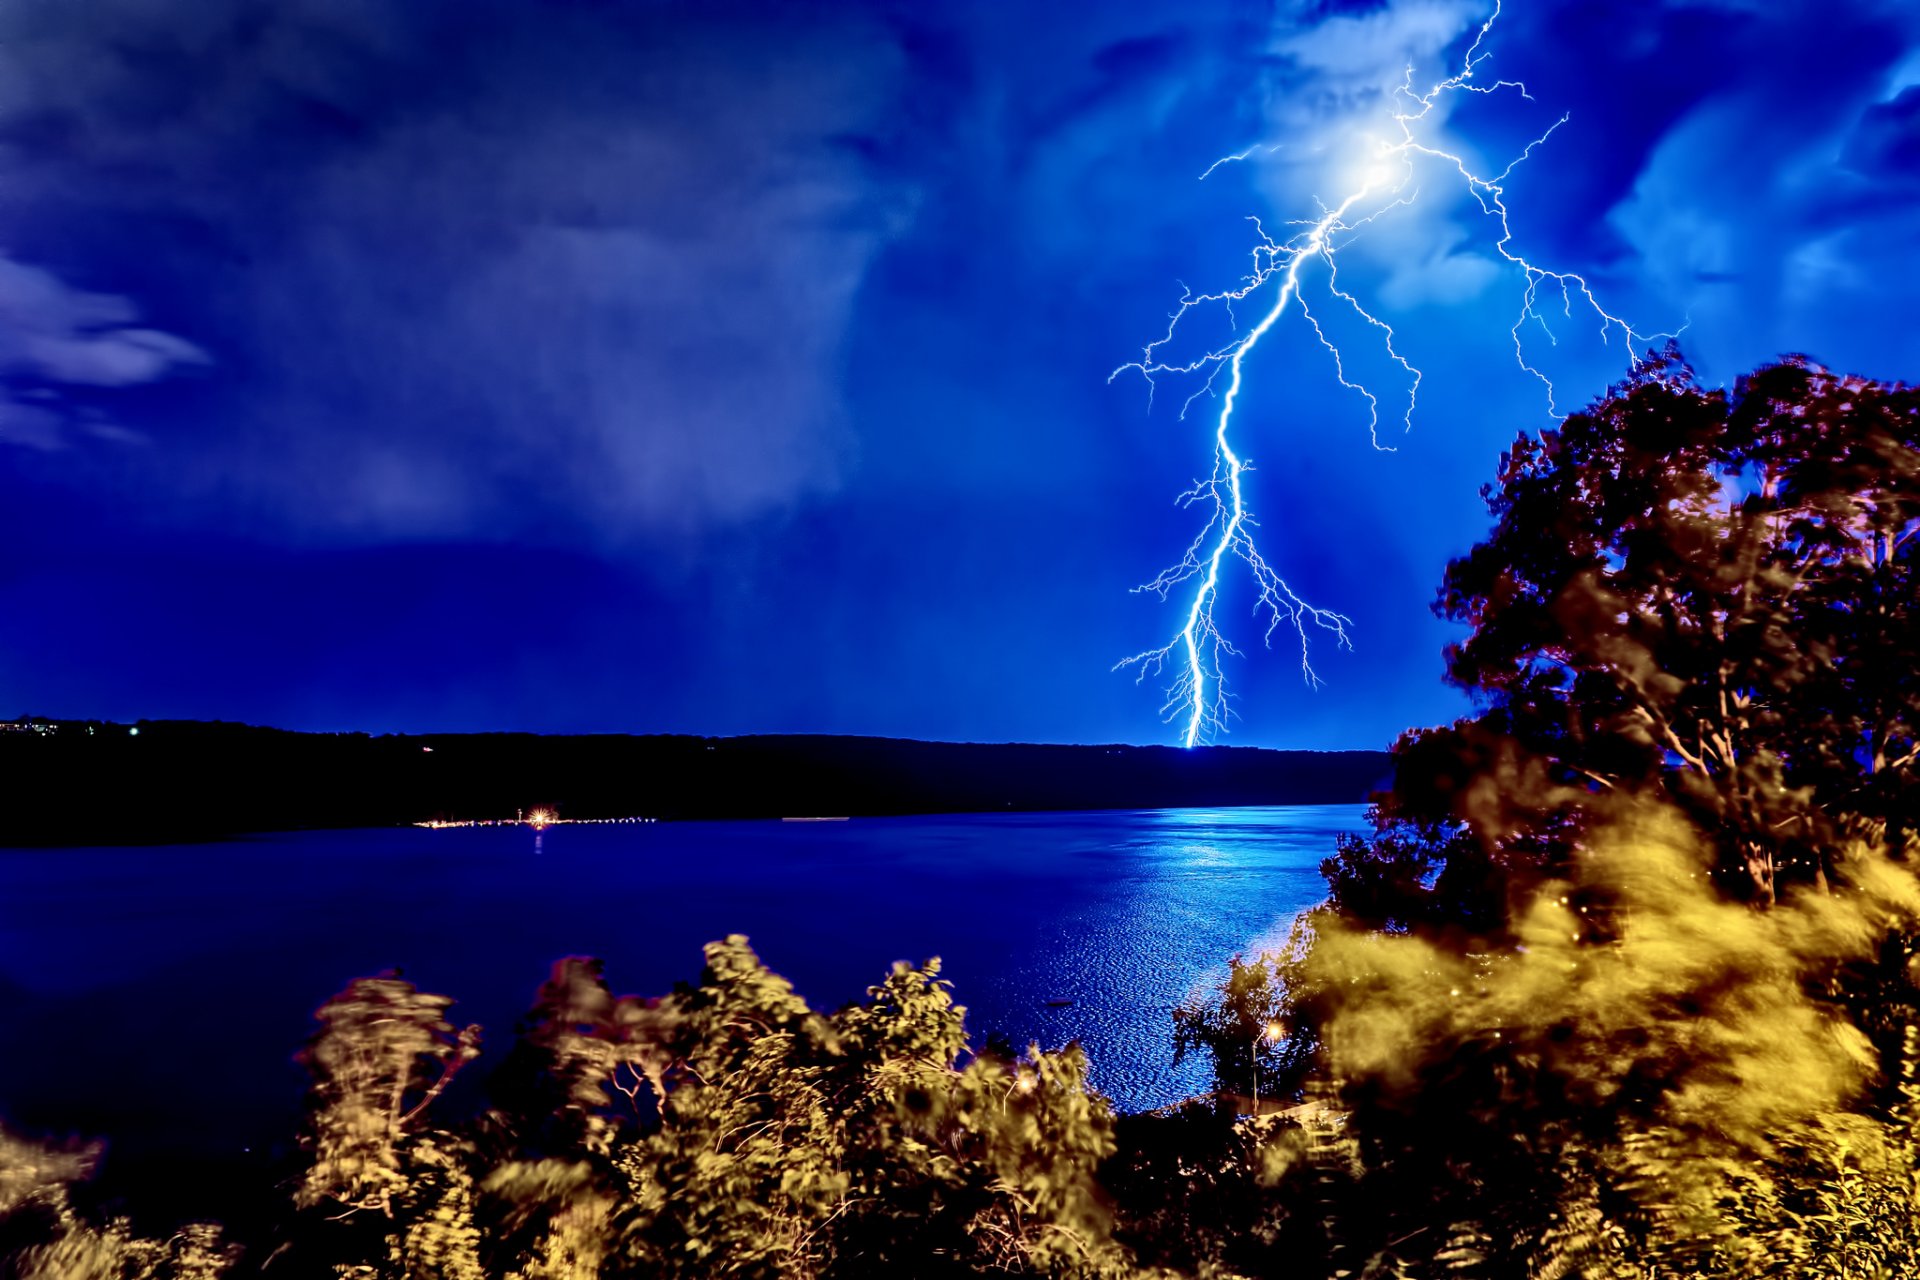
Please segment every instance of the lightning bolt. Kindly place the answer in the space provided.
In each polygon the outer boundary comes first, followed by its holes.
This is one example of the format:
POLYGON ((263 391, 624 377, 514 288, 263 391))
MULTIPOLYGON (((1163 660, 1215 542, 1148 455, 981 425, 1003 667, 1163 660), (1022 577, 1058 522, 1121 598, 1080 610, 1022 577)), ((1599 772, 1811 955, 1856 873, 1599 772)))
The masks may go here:
MULTIPOLYGON (((1334 380, 1366 403, 1373 448, 1392 452, 1380 439, 1381 400, 1371 388, 1349 376, 1346 359, 1303 296, 1302 271, 1316 267, 1327 296, 1366 325, 1407 379, 1404 411, 1396 413, 1403 430, 1411 430, 1422 375, 1396 348, 1394 329, 1339 283, 1338 252, 1370 223, 1418 200, 1419 189, 1410 189, 1418 159, 1432 161, 1455 172, 1498 232, 1493 249, 1523 277, 1519 310, 1511 331, 1517 365, 1543 385, 1549 414, 1560 418, 1553 379, 1528 358, 1524 332, 1536 325, 1557 345, 1557 337, 1539 306, 1557 294, 1567 323, 1584 313, 1606 344, 1618 333, 1630 364, 1636 343, 1670 334, 1642 334, 1603 306, 1583 275, 1541 267, 1517 251, 1503 184, 1569 118, 1563 114, 1492 178, 1477 175, 1462 156, 1423 141, 1417 130, 1447 95, 1515 93, 1533 100, 1519 81, 1474 82, 1477 70, 1492 55, 1483 47, 1502 10, 1498 0, 1453 74, 1416 93, 1411 65, 1390 99, 1397 140, 1377 142, 1368 177, 1357 189, 1314 219, 1294 221, 1292 233, 1276 240, 1256 218, 1251 270, 1236 288, 1201 295, 1185 289, 1164 333, 1108 378, 1138 372, 1149 385, 1149 404, 1162 377, 1198 377, 1199 385, 1183 402, 1179 419, 1225 382, 1214 421, 1212 470, 1179 497, 1181 507, 1199 507, 1208 518, 1179 561, 1136 589, 1166 600, 1183 587, 1190 590, 1181 628, 1166 644, 1122 659, 1113 669, 1135 669, 1137 682, 1170 677, 1162 715, 1181 726, 1186 747, 1223 732, 1232 714, 1223 661, 1240 653, 1216 620, 1223 571, 1231 558, 1244 566, 1254 589, 1253 614, 1264 619, 1264 645, 1284 626, 1299 640, 1302 675, 1309 688, 1321 684, 1310 658, 1315 631, 1350 649, 1350 618, 1302 599, 1264 558, 1251 536, 1256 523, 1246 505, 1244 478, 1253 465, 1230 442, 1247 357, 1290 310, 1296 311, 1331 358, 1334 380), (1255 326, 1187 361, 1165 356, 1190 314, 1218 308, 1234 323, 1236 308, 1272 292, 1255 326)), ((1285 145, 1278 142, 1222 157, 1200 175, 1203 180, 1221 167, 1285 145)))

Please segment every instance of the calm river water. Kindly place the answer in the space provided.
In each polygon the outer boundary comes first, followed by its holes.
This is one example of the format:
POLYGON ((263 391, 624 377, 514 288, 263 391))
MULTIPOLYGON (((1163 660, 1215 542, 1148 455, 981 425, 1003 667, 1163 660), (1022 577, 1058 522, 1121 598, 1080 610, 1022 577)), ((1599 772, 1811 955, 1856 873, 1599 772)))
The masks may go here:
POLYGON ((940 956, 975 1037, 1001 1030, 1017 1044, 1081 1041, 1092 1059, 1095 1083, 1125 1111, 1159 1106, 1202 1088, 1201 1064, 1171 1065, 1169 1007, 1220 977, 1230 954, 1278 945, 1295 913, 1322 897, 1317 868, 1339 832, 1361 830, 1363 805, 1243 809, 920 817, 824 823, 705 823, 438 830, 392 829, 269 835, 201 846, 0 851, 0 1119, 43 1131, 108 1135, 121 1151, 209 1156, 287 1139, 304 1082, 291 1057, 309 1033, 311 1010, 351 978, 397 967, 419 986, 456 997, 453 1020, 482 1022, 495 1060, 553 959, 572 953, 602 956, 615 990, 654 994, 699 974, 701 943, 738 931, 818 1008, 853 1000, 897 960, 940 956))

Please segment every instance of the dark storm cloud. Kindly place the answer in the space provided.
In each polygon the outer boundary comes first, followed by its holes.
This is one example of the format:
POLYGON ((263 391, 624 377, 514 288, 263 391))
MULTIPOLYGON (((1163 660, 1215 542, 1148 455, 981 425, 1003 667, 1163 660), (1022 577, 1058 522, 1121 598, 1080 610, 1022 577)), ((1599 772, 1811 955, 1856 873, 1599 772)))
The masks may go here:
POLYGON ((139 324, 137 307, 125 297, 77 290, 46 271, 0 255, 0 443, 46 450, 62 449, 81 436, 123 441, 142 439, 139 433, 116 422, 88 397, 96 390, 129 387, 161 379, 183 368, 206 363, 204 353, 182 338, 139 324))
MULTIPOLYGON (((1912 350, 1886 310, 1879 283, 1900 274, 1920 239, 1920 205, 1913 199, 1913 103, 1901 95, 1920 78, 1920 8, 1887 0, 1840 4, 1674 0, 1661 4, 1508 4, 1489 37, 1483 77, 1523 80, 1534 100, 1495 96, 1444 101, 1427 126, 1487 169, 1498 169, 1564 112, 1568 120, 1507 182, 1517 251, 1535 261, 1582 271, 1645 329, 1690 326, 1684 343, 1721 378, 1782 350, 1817 348, 1837 305, 1854 307, 1860 340, 1829 353, 1890 372, 1912 350)), ((1422 85, 1477 32, 1488 5, 1408 1, 1279 14, 1271 44, 1277 59, 1269 90, 1276 137, 1326 137, 1333 157, 1353 150, 1352 131, 1376 132, 1406 65, 1422 85)), ((1503 279, 1480 211, 1426 185, 1426 206, 1384 231, 1390 247, 1380 298, 1391 307, 1466 302, 1503 279)), ((1277 212, 1339 185, 1299 144, 1267 163, 1267 189, 1277 212)))
MULTIPOLYGON (((736 521, 835 486, 852 449, 834 376, 848 318, 872 254, 911 216, 912 191, 876 181, 853 139, 884 133, 903 65, 883 30, 859 20, 757 20, 749 37, 731 38, 728 8, 639 7, 630 13, 496 5, 253 4, 219 0, 9 8, 0 19, 0 136, 12 144, 0 216, 25 240, 164 301, 181 331, 238 375, 223 387, 221 412, 167 440, 177 483, 231 490, 301 525, 346 525, 370 535, 471 533, 539 521, 577 524, 608 535, 736 521)), ((97 361, 192 352, 141 329, 91 353, 97 361)))
POLYGON ((1887 281, 1909 275, 1920 234, 1920 198, 1899 170, 1901 103, 1920 36, 1920 11, 1895 3, 1822 7, 1816 20, 1802 5, 1767 7, 1749 19, 1717 91, 1691 109, 1664 133, 1625 198, 1607 213, 1636 251, 1646 278, 1692 318, 1694 349, 1725 361, 1742 347, 1761 356, 1794 349, 1863 364, 1862 373, 1901 377, 1916 351, 1884 288, 1887 281), (1846 345, 1828 352, 1840 310, 1854 312, 1846 345))
POLYGON ((1920 84, 1905 86, 1889 101, 1875 103, 1867 109, 1845 147, 1844 160, 1848 167, 1867 177, 1889 179, 1905 183, 1920 183, 1920 84))

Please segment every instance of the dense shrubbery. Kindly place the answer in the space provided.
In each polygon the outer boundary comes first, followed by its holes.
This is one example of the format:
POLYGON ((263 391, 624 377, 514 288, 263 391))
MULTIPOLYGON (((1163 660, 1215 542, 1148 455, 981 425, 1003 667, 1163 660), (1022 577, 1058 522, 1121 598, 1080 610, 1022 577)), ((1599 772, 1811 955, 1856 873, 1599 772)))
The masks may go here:
MULTIPOLYGON (((266 1274, 431 1278, 632 1276, 1115 1275, 1128 1273, 1093 1174, 1114 1149, 1111 1113, 1084 1085, 1084 1061, 1076 1048, 1009 1059, 963 1055, 962 1017, 936 967, 899 967, 863 1001, 829 1017, 814 1012, 737 937, 709 946, 702 981, 658 1000, 613 996, 593 962, 571 958, 556 966, 496 1084, 496 1104, 465 1124, 439 1124, 433 1108, 451 1074, 477 1053, 478 1028, 457 1032, 442 1017, 449 1003, 392 976, 356 981, 319 1011, 320 1029, 303 1056, 313 1076, 303 1172, 291 1194, 299 1213, 253 1245, 266 1274)), ((15 1254, 15 1273, 32 1277, 213 1277, 233 1258, 212 1227, 194 1227, 168 1242, 135 1239, 123 1223, 88 1224, 73 1213, 65 1189, 87 1169, 86 1153, 50 1153, 15 1142, 0 1151, 0 1214, 16 1237, 38 1237, 15 1254)))
POLYGON ((1323 866, 1331 892, 1281 954, 1236 962, 1218 991, 1175 1015, 1174 1050, 1210 1058, 1216 1090, 1170 1112, 1117 1118, 1086 1086, 1079 1051, 971 1054, 938 966, 898 969, 862 1002, 829 1016, 813 1012, 737 938, 710 946, 702 980, 657 1000, 614 995, 590 960, 557 965, 476 1117, 445 1117, 447 1082, 478 1054, 478 1030, 447 1023, 448 1002, 391 977, 359 980, 328 1004, 303 1059, 314 1077, 302 1164, 284 1221, 189 1227, 162 1241, 77 1210, 69 1193, 93 1157, 0 1138, 0 1252, 14 1277, 181 1280, 230 1274, 375 1278, 1169 1276, 1596 1278, 1903 1277, 1920 1274, 1920 1045, 1912 964, 1920 923, 1920 880, 1910 862, 1920 696, 1914 536, 1920 529, 1920 397, 1793 362, 1760 371, 1731 396, 1699 390, 1671 353, 1559 430, 1518 441, 1489 492, 1494 534, 1449 570, 1439 608, 1471 629, 1448 665, 1480 710, 1452 727, 1407 735, 1371 838, 1344 841, 1323 866))
MULTIPOLYGON (((1218 997, 1182 1018, 1213 1049, 1222 1090, 1244 1091, 1251 1020, 1282 1007, 1290 1042, 1266 1064, 1309 1101, 1298 1134, 1263 1153, 1319 1190, 1322 1273, 1522 1276, 1918 1275, 1914 1129, 1916 888, 1910 864, 1919 728, 1920 395, 1791 361, 1759 371, 1730 395, 1701 390, 1671 350, 1587 412, 1513 446, 1485 494, 1496 522, 1491 537, 1449 567, 1437 609, 1470 630, 1447 654, 1450 679, 1474 697, 1477 715, 1402 738, 1372 838, 1345 840, 1323 866, 1330 901, 1303 920, 1286 955, 1237 964, 1218 997)), ((1312 1247, 1295 1207, 1291 1245, 1312 1247)), ((1246 1269, 1282 1268, 1271 1252, 1246 1269)))

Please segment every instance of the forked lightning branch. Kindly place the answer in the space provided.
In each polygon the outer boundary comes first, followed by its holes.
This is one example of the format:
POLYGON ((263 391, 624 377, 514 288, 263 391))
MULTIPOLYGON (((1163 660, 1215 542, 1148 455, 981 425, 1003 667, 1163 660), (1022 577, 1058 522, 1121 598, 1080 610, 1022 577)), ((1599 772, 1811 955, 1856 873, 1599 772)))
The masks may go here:
MULTIPOLYGON (((1189 748, 1224 731, 1230 711, 1223 664, 1239 652, 1217 618, 1223 574, 1238 571, 1249 578, 1265 645, 1284 629, 1298 638, 1302 676, 1311 687, 1320 684, 1310 658, 1315 634, 1351 648, 1350 617, 1302 599, 1257 547, 1245 491, 1248 457, 1233 443, 1234 418, 1245 388, 1245 360, 1281 320, 1297 315, 1328 355, 1332 380, 1365 402, 1373 446, 1381 451, 1381 396, 1350 374, 1341 347, 1322 325, 1303 293, 1303 278, 1313 272, 1333 303, 1361 321, 1405 379, 1404 408, 1394 412, 1403 429, 1411 429, 1422 374, 1396 348, 1394 329, 1339 282, 1339 252, 1364 226, 1416 202, 1415 169, 1427 161, 1456 176, 1496 228, 1495 250, 1523 278, 1511 337, 1517 364, 1544 385, 1548 412, 1559 414, 1553 381, 1528 355, 1526 341, 1535 327, 1552 342, 1553 332, 1539 306, 1546 296, 1567 319, 1586 311, 1604 341, 1619 337, 1629 363, 1638 342, 1668 335, 1641 333, 1602 306, 1583 275, 1541 267, 1517 252, 1503 185, 1513 172, 1568 119, 1562 115, 1496 174, 1481 177, 1461 155, 1423 140, 1420 129, 1448 94, 1514 94, 1532 100, 1524 84, 1516 81, 1474 82, 1500 5, 1479 29, 1457 73, 1416 92, 1411 68, 1391 99, 1394 140, 1376 142, 1374 154, 1358 157, 1366 170, 1356 189, 1312 219, 1293 222, 1293 233, 1277 239, 1256 219, 1251 272, 1234 288, 1206 294, 1183 293, 1164 333, 1109 378, 1137 372, 1151 385, 1175 376, 1198 381, 1180 409, 1182 422, 1200 400, 1218 396, 1213 422, 1211 472, 1179 497, 1183 506, 1200 510, 1207 518, 1179 561, 1136 590, 1184 602, 1179 629, 1166 644, 1124 658, 1114 669, 1133 668, 1139 681, 1168 680, 1163 716, 1179 726, 1189 748), (1236 306, 1265 302, 1258 323, 1190 360, 1167 356, 1188 318, 1203 310, 1224 310, 1232 322, 1236 306)), ((1266 149, 1255 147, 1215 162, 1205 174, 1266 149)))

